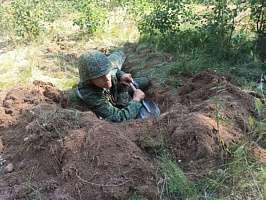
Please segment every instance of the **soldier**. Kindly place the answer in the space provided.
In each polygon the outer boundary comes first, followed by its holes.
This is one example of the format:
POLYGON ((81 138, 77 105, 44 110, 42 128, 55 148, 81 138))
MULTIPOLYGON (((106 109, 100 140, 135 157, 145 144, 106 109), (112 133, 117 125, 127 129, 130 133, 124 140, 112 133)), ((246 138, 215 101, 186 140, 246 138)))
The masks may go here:
POLYGON ((79 58, 78 65, 80 80, 77 91, 79 97, 84 100, 90 109, 101 119, 113 122, 120 122, 132 119, 136 117, 142 107, 141 103, 145 96, 145 95, 141 89, 145 89, 149 84, 147 77, 141 77, 132 79, 131 75, 121 71, 121 69, 126 57, 123 51, 116 51, 107 57, 101 52, 97 50, 86 50, 79 58), (134 81, 140 89, 132 90, 128 85, 134 81))

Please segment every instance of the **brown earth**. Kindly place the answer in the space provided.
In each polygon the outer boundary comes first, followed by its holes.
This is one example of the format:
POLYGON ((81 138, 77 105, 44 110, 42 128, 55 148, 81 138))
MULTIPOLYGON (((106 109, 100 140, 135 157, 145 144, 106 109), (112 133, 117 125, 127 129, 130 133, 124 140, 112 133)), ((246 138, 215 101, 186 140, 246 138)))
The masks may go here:
MULTIPOLYGON (((85 112, 72 108, 70 103, 63 96, 63 92, 57 89, 53 84, 36 81, 32 84, 15 88, 9 91, 5 96, 1 96, 0 119, 0 168, 0 199, 33 199, 39 197, 46 199, 128 199, 136 190, 141 195, 150 199, 158 199, 156 184, 161 176, 155 161, 147 155, 156 155, 161 153, 163 147, 166 155, 178 162, 185 172, 192 174, 204 173, 208 170, 217 168, 222 164, 220 138, 224 140, 226 146, 239 142, 249 130, 248 117, 259 120, 255 107, 253 96, 239 89, 229 76, 217 74, 208 70, 184 81, 184 86, 172 91, 167 85, 161 85, 153 81, 146 92, 147 100, 153 99, 161 109, 162 115, 155 119, 141 119, 131 120, 120 124, 107 122, 99 119, 89 111, 85 112), (216 122, 210 113, 215 114, 220 99, 228 102, 222 104, 221 113, 219 119, 223 121, 231 119, 235 121, 220 124, 218 129, 216 122), (174 97, 175 91, 179 94, 178 98, 174 97)), ((256 145, 251 154, 265 162, 266 151, 256 145)), ((191 181, 195 177, 191 176, 191 181)))

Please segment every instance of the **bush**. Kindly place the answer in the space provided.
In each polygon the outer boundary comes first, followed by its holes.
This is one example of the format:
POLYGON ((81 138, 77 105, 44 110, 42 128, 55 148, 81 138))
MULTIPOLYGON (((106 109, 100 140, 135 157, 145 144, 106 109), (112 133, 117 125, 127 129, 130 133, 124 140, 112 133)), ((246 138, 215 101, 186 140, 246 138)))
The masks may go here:
POLYGON ((13 13, 13 23, 12 25, 17 36, 26 37, 29 41, 37 37, 44 28, 43 20, 45 16, 44 17, 44 12, 41 8, 41 3, 37 0, 28 0, 24 1, 16 0, 12 2, 11 6, 13 13))
POLYGON ((15 40, 14 36, 25 38, 29 41, 36 39, 41 33, 46 31, 45 24, 53 22, 64 14, 66 5, 69 5, 65 1, 45 0, 47 1, 33 0, 15 0, 8 4, 0 4, 0 27, 2 31, 2 34, 5 34, 15 40))
POLYGON ((108 19, 107 21, 108 16, 107 3, 104 1, 100 1, 94 0, 92 1, 77 1, 73 3, 73 7, 78 11, 80 12, 79 17, 75 19, 74 20, 74 24, 72 25, 77 25, 81 28, 80 29, 87 33, 91 33, 96 31, 99 28, 103 27, 106 23, 107 22, 108 24, 108 19))

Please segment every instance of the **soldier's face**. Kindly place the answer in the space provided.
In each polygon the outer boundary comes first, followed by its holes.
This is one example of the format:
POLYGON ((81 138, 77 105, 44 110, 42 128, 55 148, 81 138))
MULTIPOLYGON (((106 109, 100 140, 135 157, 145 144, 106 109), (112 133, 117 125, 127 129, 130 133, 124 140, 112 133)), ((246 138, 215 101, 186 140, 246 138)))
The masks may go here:
POLYGON ((111 76, 111 72, 108 73, 100 77, 93 79, 89 80, 97 86, 102 88, 106 88, 108 89, 112 87, 111 76))

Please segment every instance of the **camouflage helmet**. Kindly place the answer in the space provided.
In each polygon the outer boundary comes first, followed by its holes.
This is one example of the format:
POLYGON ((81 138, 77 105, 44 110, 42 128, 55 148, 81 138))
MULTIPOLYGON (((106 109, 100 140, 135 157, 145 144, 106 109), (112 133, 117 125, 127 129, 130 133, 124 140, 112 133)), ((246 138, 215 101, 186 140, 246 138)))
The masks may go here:
POLYGON ((79 57, 78 64, 78 68, 81 82, 82 81, 90 80, 92 79, 100 77, 110 72, 110 71, 112 64, 108 58, 101 52, 97 50, 87 50, 79 57))

